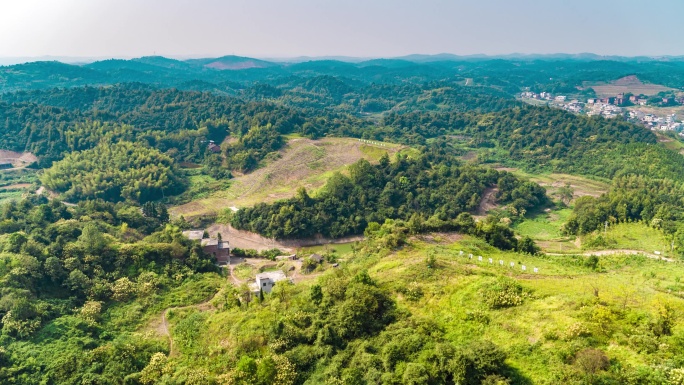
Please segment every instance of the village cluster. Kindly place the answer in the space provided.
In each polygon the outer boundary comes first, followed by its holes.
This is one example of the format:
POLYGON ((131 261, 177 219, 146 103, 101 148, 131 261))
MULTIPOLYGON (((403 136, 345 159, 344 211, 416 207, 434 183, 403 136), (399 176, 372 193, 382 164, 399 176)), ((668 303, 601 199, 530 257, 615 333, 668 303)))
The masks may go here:
MULTIPOLYGON (((652 114, 648 114, 638 110, 624 109, 626 105, 645 106, 648 102, 648 98, 642 95, 631 95, 619 94, 615 97, 599 98, 588 98, 585 103, 576 99, 568 100, 568 97, 564 95, 553 95, 547 92, 536 93, 527 91, 520 94, 521 99, 532 99, 546 101, 551 105, 577 114, 585 114, 589 116, 601 116, 605 118, 612 118, 620 116, 624 116, 630 120, 641 124, 654 131, 670 131, 679 132, 680 136, 684 136, 684 122, 675 114, 666 114, 660 115, 652 114)), ((666 97, 661 100, 662 105, 684 104, 684 98, 674 98, 666 97)))
MULTIPOLYGON (((219 266, 230 266, 231 262, 231 255, 229 242, 221 239, 220 234, 216 237, 212 237, 204 230, 189 230, 182 233, 191 240, 200 242, 204 252, 214 256, 219 266)), ((255 280, 249 286, 251 291, 256 294, 260 292, 266 293, 270 293, 277 282, 288 280, 293 283, 292 278, 288 278, 283 270, 274 270, 256 274, 255 280)), ((295 254, 276 256, 275 260, 280 262, 289 261, 298 261, 299 257, 295 254)), ((324 257, 314 253, 307 258, 315 265, 321 265, 324 261, 324 257)), ((331 267, 338 267, 338 263, 334 263, 331 267)))

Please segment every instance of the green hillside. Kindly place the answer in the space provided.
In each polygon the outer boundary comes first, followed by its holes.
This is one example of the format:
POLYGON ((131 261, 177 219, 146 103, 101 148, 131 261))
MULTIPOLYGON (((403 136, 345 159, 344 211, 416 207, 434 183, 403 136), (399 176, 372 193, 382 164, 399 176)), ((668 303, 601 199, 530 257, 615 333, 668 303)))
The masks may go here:
MULTIPOLYGON (((625 76, 637 77, 675 97, 684 86, 684 60, 600 57, 583 54, 502 58, 413 55, 398 59, 375 59, 357 63, 329 60, 282 63, 235 56, 180 61, 156 56, 127 60, 105 60, 83 65, 43 62, 0 67, 0 384, 213 385, 257 384, 308 385, 557 385, 684 385, 684 184, 684 139, 676 132, 656 132, 625 113, 611 119, 520 102, 520 92, 549 92, 583 100, 597 93, 587 85, 616 84, 625 76)), ((670 99, 647 107, 656 116, 672 112, 659 105, 678 103, 670 99)))

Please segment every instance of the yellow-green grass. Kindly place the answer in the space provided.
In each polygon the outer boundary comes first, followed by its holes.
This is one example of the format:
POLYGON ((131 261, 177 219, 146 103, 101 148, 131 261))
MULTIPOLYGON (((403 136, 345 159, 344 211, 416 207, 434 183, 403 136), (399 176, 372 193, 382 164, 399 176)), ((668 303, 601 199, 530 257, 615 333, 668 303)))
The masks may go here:
POLYGON ((353 253, 355 242, 347 242, 349 243, 330 244, 314 246, 307 247, 303 247, 297 250, 298 254, 302 254, 299 256, 307 256, 310 254, 316 253, 320 254, 325 253, 334 253, 339 256, 345 256, 353 253))
MULTIPOLYGON (((459 345, 480 339, 491 340, 509 354, 506 362, 533 383, 553 384, 551 373, 569 365, 559 352, 574 352, 586 346, 593 346, 603 349, 609 357, 619 359, 621 363, 636 366, 650 364, 653 357, 638 352, 639 348, 632 345, 628 336, 640 333, 631 323, 640 317, 655 318, 665 304, 675 311, 673 334, 681 333, 684 311, 684 302, 680 297, 683 288, 678 281, 684 274, 684 267, 680 264, 652 260, 644 257, 620 255, 601 257, 598 272, 586 266, 584 257, 537 257, 496 250, 477 239, 466 237, 461 241, 447 245, 428 244, 417 241, 402 250, 386 255, 374 255, 352 259, 346 267, 352 273, 365 268, 379 286, 389 290, 403 315, 431 323, 444 332, 447 340, 459 345), (521 306, 495 310, 487 308, 481 293, 499 276, 507 276, 517 280, 528 294, 521 306), (407 285, 418 286, 424 295, 413 302, 400 293, 407 285), (426 255, 436 255, 436 268, 427 268, 426 255), (487 263, 490 258, 506 260, 507 267, 487 263), (521 264, 540 269, 539 273, 521 271, 521 264), (588 336, 572 335, 573 328, 583 328, 588 336), (483 262, 476 261, 479 254, 485 258, 483 262), (476 257, 472 260, 466 257, 470 252, 476 257), (516 263, 514 269, 508 266, 509 261, 516 263)), ((182 339, 178 339, 178 356, 171 358, 193 367, 220 368, 235 348, 247 344, 267 345, 268 326, 288 312, 308 301, 308 288, 314 280, 293 285, 282 285, 262 303, 254 303, 245 308, 222 311, 208 311, 192 317, 199 324, 193 345, 184 345, 182 339)), ((173 335, 178 324, 200 310, 175 311, 169 318, 173 335)), ((327 275, 339 273, 333 269, 322 274, 327 275)))
POLYGON ((543 251, 547 253, 571 254, 583 252, 578 241, 576 243, 576 237, 562 234, 562 226, 565 224, 572 213, 572 209, 568 208, 564 209, 528 214, 528 218, 514 225, 513 228, 518 234, 532 238, 543 251))
POLYGON ((254 277, 256 273, 256 269, 251 265, 246 263, 242 263, 238 265, 233 269, 233 274, 238 278, 244 280, 246 280, 254 277))
POLYGON ((600 258, 600 265, 607 272, 598 273, 584 266, 582 258, 558 257, 537 258, 497 251, 487 248, 473 248, 471 244, 457 243, 448 247, 419 246, 382 259, 369 269, 370 273, 383 284, 396 288, 416 281, 425 295, 422 300, 414 302, 398 297, 399 304, 418 318, 433 320, 448 332, 448 338, 457 343, 463 343, 478 338, 490 340, 506 349, 509 354, 508 363, 535 383, 550 383, 549 368, 563 366, 564 362, 554 353, 568 349, 585 339, 568 333, 575 324, 582 325, 602 346, 610 358, 615 357, 632 365, 649 364, 629 344, 627 338, 618 335, 610 341, 602 327, 612 330, 631 329, 630 325, 617 314, 621 310, 656 317, 660 305, 666 303, 680 313, 684 308, 684 301, 677 296, 667 292, 668 288, 683 289, 677 280, 684 274, 683 265, 651 260, 643 257, 620 255, 600 258), (520 306, 499 310, 489 310, 483 303, 480 290, 499 275, 506 275, 517 279, 532 295, 520 306), (538 274, 522 273, 518 264, 514 269, 491 265, 486 261, 490 257, 507 261, 520 259, 522 263, 541 268, 538 274), (438 268, 430 275, 425 273, 425 253, 434 252, 437 257, 438 268), (485 263, 458 256, 458 250, 465 250, 485 257, 485 263), (488 324, 469 320, 469 314, 481 311, 489 320, 488 324), (603 326, 594 315, 601 311, 608 311, 609 320, 603 326))
POLYGON ((0 191, 0 203, 3 203, 7 201, 20 199, 26 191, 24 190, 4 190, 0 191))
POLYGON ((226 279, 215 273, 197 274, 179 286, 167 291, 159 290, 158 294, 152 295, 147 298, 139 298, 135 301, 113 305, 103 316, 102 322, 108 330, 128 330, 141 328, 149 323, 150 319, 158 317, 165 309, 196 304, 210 299, 219 289, 226 279))
MULTIPOLYGON (((262 202, 269 202, 294 196, 298 188, 303 187, 313 194, 336 172, 346 172, 348 166, 361 159, 377 161, 385 151, 392 155, 401 150, 402 146, 384 143, 384 147, 368 144, 352 138, 328 138, 317 140, 294 138, 278 154, 278 158, 269 162, 261 168, 249 174, 237 177, 230 181, 230 187, 207 193, 190 202, 170 209, 171 214, 184 216, 190 218, 208 214, 215 214, 230 207, 247 207, 262 202)), ((191 184, 201 182, 191 180, 191 184)))
POLYGON ((606 232, 600 231, 582 237, 582 244, 586 245, 593 239, 600 235, 606 239, 607 246, 601 247, 596 247, 584 246, 588 249, 603 249, 607 248, 614 249, 624 249, 644 251, 651 254, 657 251, 661 252, 663 256, 671 256, 671 241, 661 230, 650 227, 643 223, 637 222, 627 223, 611 224, 606 232))
POLYGON ((554 239, 565 238, 561 232, 561 227, 565 224, 572 213, 572 209, 567 208, 559 210, 556 210, 548 212, 542 212, 527 219, 513 226, 516 232, 524 236, 528 236, 535 240, 556 240, 554 239))

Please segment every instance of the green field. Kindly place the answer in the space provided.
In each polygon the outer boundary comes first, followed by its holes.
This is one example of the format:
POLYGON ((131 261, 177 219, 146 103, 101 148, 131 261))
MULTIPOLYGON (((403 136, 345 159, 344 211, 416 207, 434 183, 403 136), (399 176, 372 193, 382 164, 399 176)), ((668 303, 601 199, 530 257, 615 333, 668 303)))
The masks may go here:
POLYGON ((524 236, 528 236, 536 240, 552 240, 562 238, 561 230, 562 226, 566 223, 568 218, 572 214, 572 209, 566 208, 560 210, 556 210, 548 212, 542 212, 513 226, 516 232, 524 236))
POLYGON ((657 251, 661 252, 665 256, 671 256, 671 240, 661 231, 648 226, 642 223, 620 223, 609 226, 606 232, 596 232, 582 237, 582 243, 589 249, 627 249, 644 251, 650 253, 657 251), (588 243, 600 235, 605 239, 606 245, 593 247, 589 246, 588 243))

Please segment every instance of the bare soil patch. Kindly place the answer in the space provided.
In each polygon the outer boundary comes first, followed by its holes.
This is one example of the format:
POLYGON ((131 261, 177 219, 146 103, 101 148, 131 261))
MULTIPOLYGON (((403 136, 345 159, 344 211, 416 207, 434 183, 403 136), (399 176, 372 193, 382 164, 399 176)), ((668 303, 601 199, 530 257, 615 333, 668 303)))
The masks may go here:
POLYGON ((459 241, 464 239, 464 235, 460 233, 454 232, 438 232, 434 233, 418 235, 414 238, 428 243, 437 244, 451 244, 459 241))
POLYGON ((585 84, 585 86, 593 89, 598 97, 610 97, 615 96, 620 93, 632 93, 636 95, 642 94, 647 95, 654 95, 660 92, 670 91, 674 89, 665 86, 654 84, 646 84, 642 82, 634 75, 630 75, 609 83, 592 83, 585 84))
MULTIPOLYGON (((250 206, 260 202, 271 202, 292 197, 300 186, 311 192, 323 186, 333 171, 345 171, 346 167, 363 158, 373 160, 372 157, 362 151, 362 146, 370 146, 369 144, 348 138, 327 138, 319 140, 312 140, 304 138, 296 138, 290 140, 286 146, 278 152, 278 159, 251 173, 242 175, 235 173, 236 177, 227 190, 217 192, 208 197, 169 209, 172 215, 183 215, 188 218, 217 213, 224 208, 250 206)), ((376 147, 380 150, 387 151, 390 155, 400 150, 400 146, 376 147)))
POLYGON ((363 240, 363 236, 356 236, 333 239, 322 237, 304 239, 286 240, 275 240, 250 232, 236 229, 229 225, 219 224, 213 224, 206 229, 211 236, 215 237, 220 232, 223 239, 229 242, 231 248, 253 249, 260 251, 276 248, 288 252, 294 252, 297 248, 329 244, 337 244, 346 243, 363 240))
POLYGON ((16 190, 25 189, 31 186, 31 184, 29 183, 15 183, 17 184, 13 184, 5 186, 0 187, 0 189, 5 190, 16 190))
POLYGON ((494 209, 498 207, 496 196, 497 192, 498 194, 499 189, 495 187, 489 187, 491 188, 486 188, 482 196, 480 203, 476 212, 476 216, 482 217, 486 215, 489 211, 494 209))

